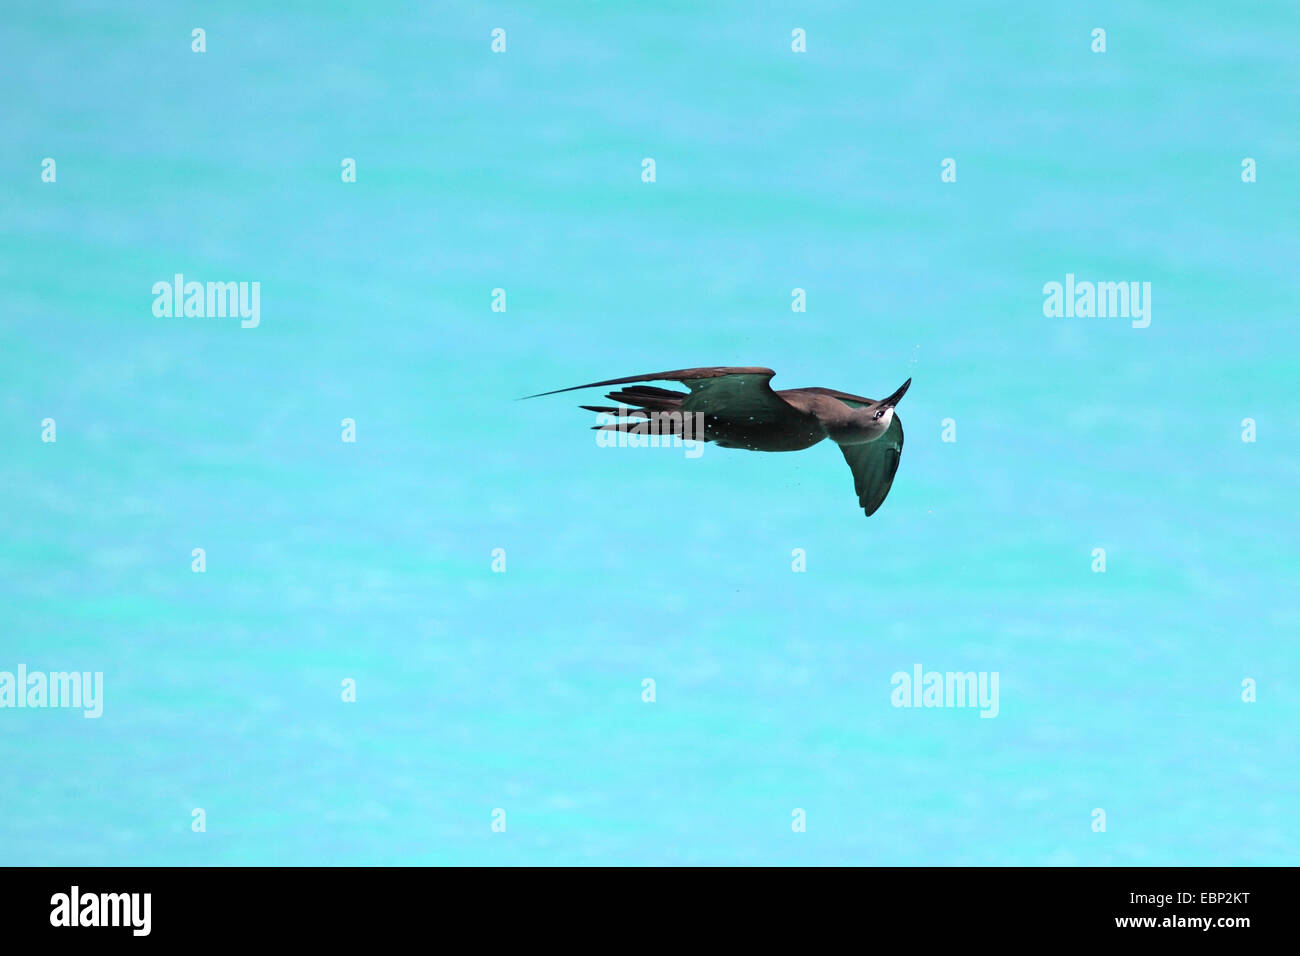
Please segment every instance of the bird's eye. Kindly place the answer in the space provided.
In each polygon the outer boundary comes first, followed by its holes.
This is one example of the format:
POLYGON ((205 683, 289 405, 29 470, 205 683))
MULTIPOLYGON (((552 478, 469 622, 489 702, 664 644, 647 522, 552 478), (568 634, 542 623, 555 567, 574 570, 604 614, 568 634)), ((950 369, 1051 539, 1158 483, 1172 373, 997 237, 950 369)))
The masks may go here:
POLYGON ((879 420, 884 415, 884 409, 877 411, 874 415, 874 420, 879 420))

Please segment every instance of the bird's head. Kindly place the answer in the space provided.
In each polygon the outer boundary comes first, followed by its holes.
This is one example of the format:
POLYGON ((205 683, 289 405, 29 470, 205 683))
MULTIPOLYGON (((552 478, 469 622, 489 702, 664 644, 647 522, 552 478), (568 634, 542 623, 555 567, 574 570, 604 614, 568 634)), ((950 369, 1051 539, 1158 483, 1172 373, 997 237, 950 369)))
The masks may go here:
POLYGON ((877 401, 866 407, 865 411, 869 413, 871 421, 875 423, 882 430, 887 429, 892 421, 894 409, 907 391, 911 383, 910 377, 902 386, 889 396, 877 401))
POLYGON ((910 378, 901 387, 888 397, 876 401, 840 393, 839 397, 852 407, 844 410, 844 414, 832 414, 832 421, 826 421, 827 433, 833 440, 842 445, 855 445, 875 441, 888 431, 894 419, 894 409, 911 384, 910 378))

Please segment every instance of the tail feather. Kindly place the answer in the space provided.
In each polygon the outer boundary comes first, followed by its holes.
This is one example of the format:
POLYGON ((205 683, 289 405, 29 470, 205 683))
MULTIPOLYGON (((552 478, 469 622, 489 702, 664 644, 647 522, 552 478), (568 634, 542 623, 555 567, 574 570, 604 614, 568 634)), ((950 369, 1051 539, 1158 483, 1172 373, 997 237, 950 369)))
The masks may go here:
MULTIPOLYGON (((625 416, 607 424, 592 426, 592 430, 624 432, 706 441, 714 441, 711 427, 712 421, 706 417, 701 420, 692 413, 681 413, 675 414, 657 411, 648 412, 644 409, 626 410, 625 416)), ((590 410, 613 411, 589 406, 582 406, 590 410)))
POLYGON ((625 406, 621 407, 603 406, 595 406, 581 405, 579 407, 585 410, 594 412, 614 415, 623 414, 628 417, 648 417, 648 413, 645 409, 629 408, 625 406))
POLYGON ((682 401, 690 394, 651 386, 635 385, 612 392, 605 397, 621 404, 617 407, 589 405, 579 406, 585 410, 619 416, 619 421, 593 426, 592 430, 623 432, 635 431, 640 434, 657 434, 664 437, 691 438, 704 441, 712 440, 708 430, 707 419, 702 422, 691 413, 682 412, 682 401))
POLYGON ((680 409, 682 400, 687 397, 686 393, 650 386, 634 386, 610 393, 606 396, 609 400, 633 406, 662 411, 674 411, 680 409))

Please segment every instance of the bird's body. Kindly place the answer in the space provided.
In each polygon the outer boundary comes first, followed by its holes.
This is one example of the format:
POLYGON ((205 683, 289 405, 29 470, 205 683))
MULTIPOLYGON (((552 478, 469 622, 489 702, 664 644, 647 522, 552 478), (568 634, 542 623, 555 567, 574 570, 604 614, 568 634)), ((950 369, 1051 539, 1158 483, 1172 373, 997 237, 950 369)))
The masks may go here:
POLYGON ((780 390, 776 394, 793 407, 806 415, 819 426, 822 438, 829 438, 841 445, 857 445, 873 441, 883 435, 892 424, 894 413, 892 407, 885 410, 885 414, 878 420, 873 418, 873 411, 865 406, 853 407, 827 390, 815 388, 780 390))
POLYGON ((604 430, 637 430, 653 422, 657 433, 698 438, 726 447, 769 452, 802 450, 829 438, 839 445, 853 472, 860 503, 867 515, 873 514, 889 492, 901 453, 904 434, 894 409, 910 385, 911 379, 889 397, 878 401, 840 391, 817 387, 773 391, 769 383, 775 372, 763 367, 704 367, 613 379, 540 394, 546 395, 592 387, 625 386, 606 395, 621 407, 581 406, 586 409, 621 416, 616 423, 595 426, 604 430), (641 384, 650 381, 673 381, 687 385, 688 393, 641 384), (690 418, 702 423, 702 436, 690 427, 690 418))

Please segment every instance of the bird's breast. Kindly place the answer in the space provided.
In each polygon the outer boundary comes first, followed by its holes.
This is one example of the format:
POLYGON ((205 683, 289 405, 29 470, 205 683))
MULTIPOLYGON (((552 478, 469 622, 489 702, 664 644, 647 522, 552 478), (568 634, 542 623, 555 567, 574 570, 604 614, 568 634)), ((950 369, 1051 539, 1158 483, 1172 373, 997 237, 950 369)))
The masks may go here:
POLYGON ((838 445, 858 445, 871 442, 879 438, 888 430, 890 421, 892 416, 887 415, 878 420, 870 420, 863 422, 855 422, 834 426, 827 429, 829 435, 838 445))
POLYGON ((735 422, 715 419, 709 426, 709 438, 721 446, 768 452, 804 450, 827 437, 826 433, 814 419, 799 423, 769 423, 735 422))

